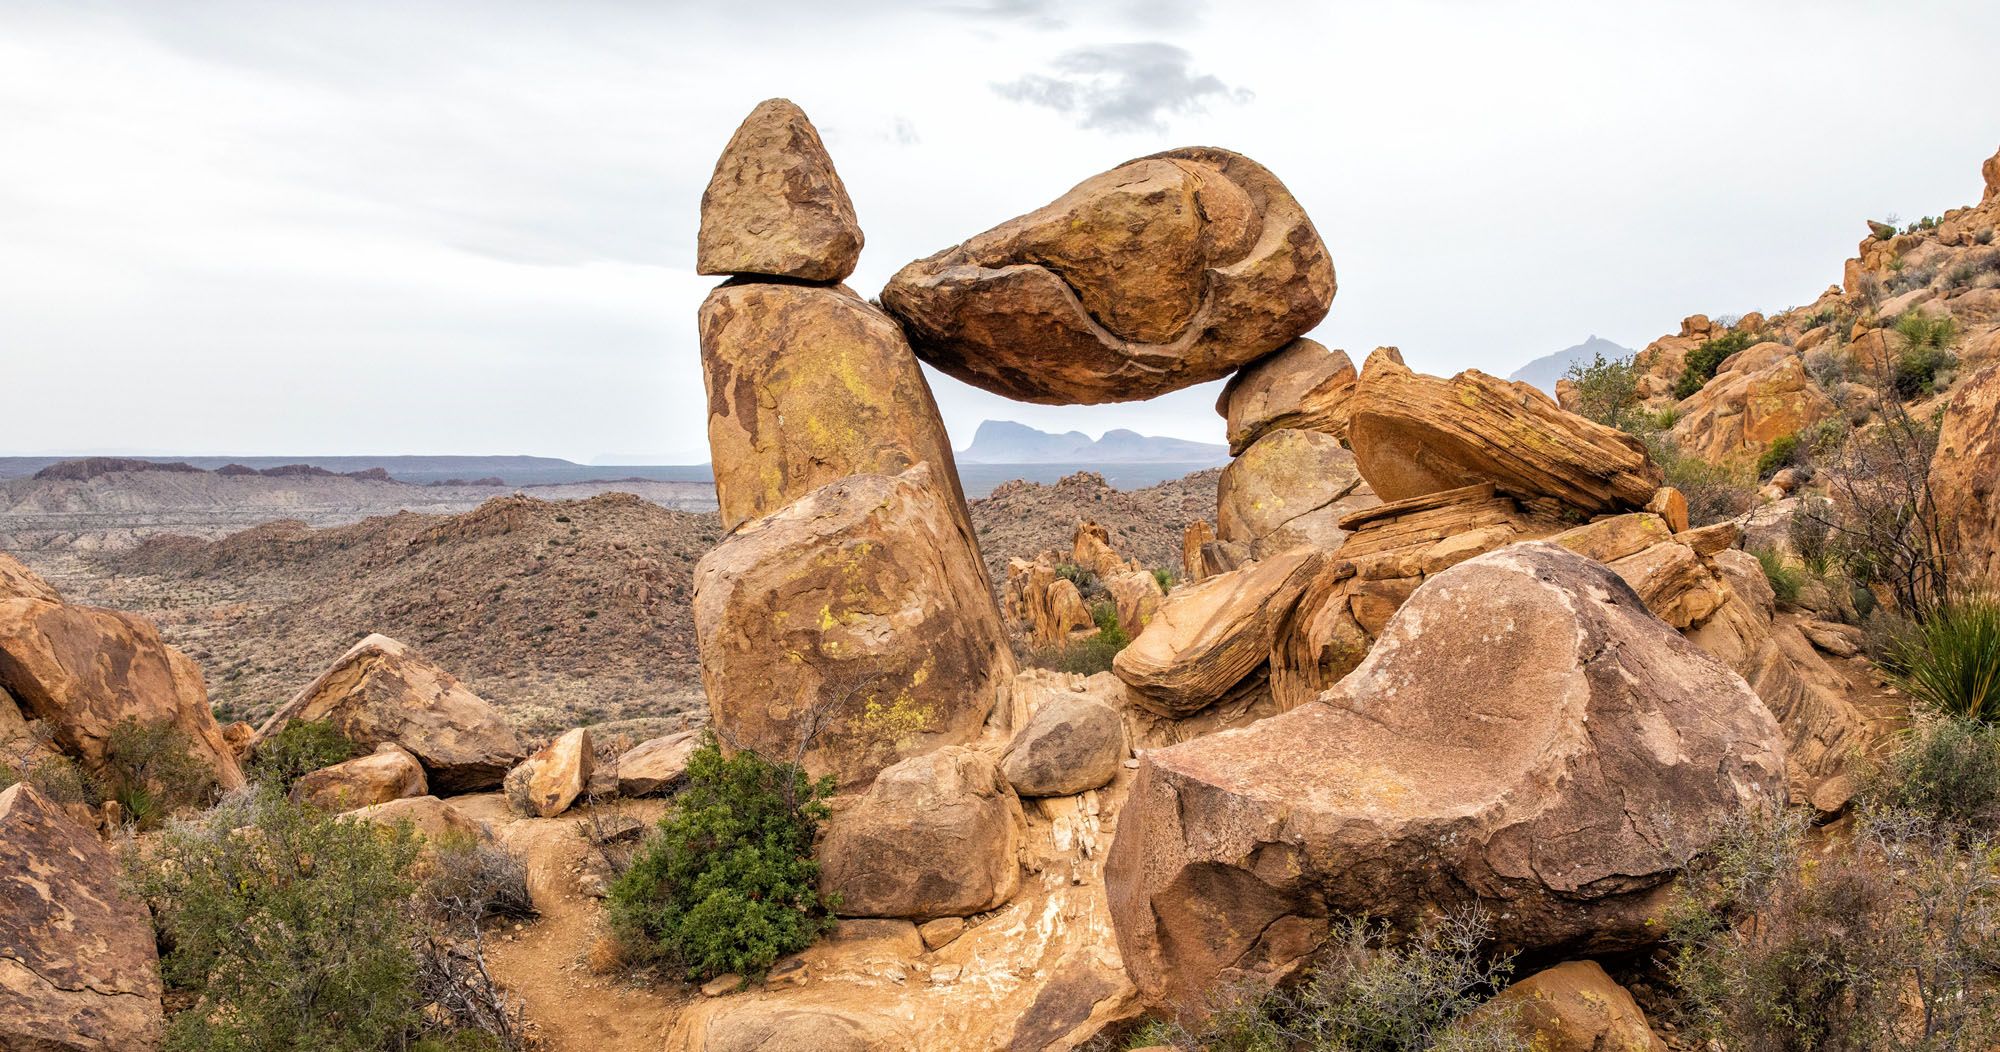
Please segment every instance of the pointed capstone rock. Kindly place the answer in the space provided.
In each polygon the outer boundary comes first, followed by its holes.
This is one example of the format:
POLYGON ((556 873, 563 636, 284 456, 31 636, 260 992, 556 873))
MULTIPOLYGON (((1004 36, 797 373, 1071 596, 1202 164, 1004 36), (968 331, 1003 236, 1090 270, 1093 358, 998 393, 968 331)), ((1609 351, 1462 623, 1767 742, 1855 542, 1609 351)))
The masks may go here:
POLYGON ((841 281, 854 271, 864 241, 851 201, 814 126, 799 107, 787 99, 771 99, 759 104, 737 129, 720 158, 702 199, 697 258, 697 272, 710 275, 751 274, 831 283, 841 281))

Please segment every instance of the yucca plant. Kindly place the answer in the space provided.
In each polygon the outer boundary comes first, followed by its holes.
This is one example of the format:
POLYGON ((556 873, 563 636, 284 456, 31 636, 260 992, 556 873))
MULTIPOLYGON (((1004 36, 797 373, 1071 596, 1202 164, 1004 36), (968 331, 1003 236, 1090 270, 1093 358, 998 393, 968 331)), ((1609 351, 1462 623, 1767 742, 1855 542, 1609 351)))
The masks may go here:
POLYGON ((1986 596, 1960 600, 1938 607, 1892 647, 1888 664, 1900 687, 1921 705, 1941 715, 1987 723, 2000 723, 2000 602, 1986 596))

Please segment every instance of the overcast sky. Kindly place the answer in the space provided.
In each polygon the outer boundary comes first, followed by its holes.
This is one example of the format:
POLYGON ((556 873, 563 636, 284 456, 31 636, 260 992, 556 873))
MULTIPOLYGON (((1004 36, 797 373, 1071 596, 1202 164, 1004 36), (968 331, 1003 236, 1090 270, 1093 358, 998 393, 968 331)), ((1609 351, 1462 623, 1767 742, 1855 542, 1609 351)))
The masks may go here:
MULTIPOLYGON (((692 273, 699 196, 728 134, 760 98, 790 96, 814 118, 854 199, 868 242, 852 286, 871 297, 897 267, 1046 202, 1083 178, 1135 156, 1189 143, 1227 146, 1257 158, 1289 184, 1331 246, 1341 289, 1316 338, 1354 353, 1395 343, 1417 369, 1498 371, 1596 334, 1637 348, 1690 314, 1771 310, 1810 300, 1838 277, 1871 215, 1918 216, 1977 201, 1980 161, 2000 146, 2000 3, 1954 2, 1505 3, 1452 0, 1276 4, 1167 2, 714 3, 0 2, 0 453, 363 454, 526 453, 615 462, 706 459, 694 312, 713 280, 692 273)), ((1062 409, 1011 403, 931 374, 958 445, 988 416, 1095 434, 1111 426, 1220 442, 1214 384, 1129 406, 1062 409)))

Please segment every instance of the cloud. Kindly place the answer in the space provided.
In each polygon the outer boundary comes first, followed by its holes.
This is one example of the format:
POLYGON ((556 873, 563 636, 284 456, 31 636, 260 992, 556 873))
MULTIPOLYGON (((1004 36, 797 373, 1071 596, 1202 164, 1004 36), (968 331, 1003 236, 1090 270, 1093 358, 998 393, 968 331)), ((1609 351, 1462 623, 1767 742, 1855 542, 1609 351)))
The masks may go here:
POLYGON ((974 2, 941 5, 935 9, 939 12, 998 22, 1019 22, 1038 29, 1057 30, 1067 27, 1067 20, 1053 13, 1055 5, 1046 0, 978 0, 974 2))
POLYGON ((1031 74, 993 87, 1002 97, 1074 116, 1082 128, 1115 131, 1164 130, 1166 115, 1200 112, 1211 99, 1241 104, 1254 97, 1249 90, 1230 86, 1212 74, 1197 74, 1192 67, 1192 55, 1184 49, 1160 42, 1137 42, 1090 46, 1066 51, 1051 63, 1053 74, 1031 74))

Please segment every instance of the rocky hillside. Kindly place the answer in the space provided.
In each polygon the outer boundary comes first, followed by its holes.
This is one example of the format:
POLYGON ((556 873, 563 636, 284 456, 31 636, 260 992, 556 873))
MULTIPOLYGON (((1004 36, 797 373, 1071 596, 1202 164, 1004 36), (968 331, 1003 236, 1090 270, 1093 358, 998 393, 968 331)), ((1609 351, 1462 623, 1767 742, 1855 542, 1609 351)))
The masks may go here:
POLYGON ((1012 558, 1029 558, 1049 548, 1068 550, 1079 521, 1092 520, 1105 527, 1116 550, 1148 567, 1179 568, 1183 533, 1189 522, 1214 516, 1218 469, 1209 469, 1156 485, 1128 491, 1114 490, 1095 472, 1078 472, 1051 485, 1022 481, 1001 484, 988 497, 972 501, 970 507, 989 575, 998 583, 1004 581, 1007 561, 1012 558))

